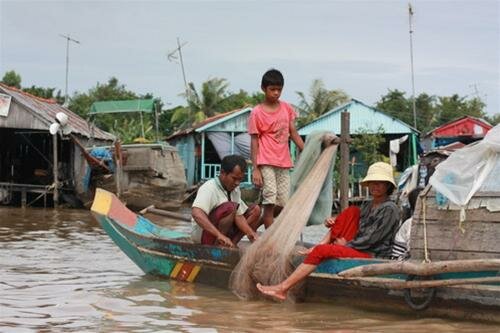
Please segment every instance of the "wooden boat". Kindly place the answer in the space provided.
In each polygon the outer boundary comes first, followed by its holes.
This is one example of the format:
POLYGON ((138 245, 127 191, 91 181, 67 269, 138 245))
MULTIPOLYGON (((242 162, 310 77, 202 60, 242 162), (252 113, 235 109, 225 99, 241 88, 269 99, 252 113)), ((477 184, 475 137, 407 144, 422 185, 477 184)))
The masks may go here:
MULTIPOLYGON (((403 312, 414 312, 413 309, 425 309, 424 315, 450 316, 462 319, 476 319, 500 322, 500 259, 478 260, 443 261, 425 264, 417 262, 397 262, 379 259, 344 259, 324 261, 306 281, 304 291, 304 300, 338 301, 351 306, 356 306, 371 310, 385 310, 403 312)), ((91 210, 93 215, 110 237, 145 273, 169 279, 208 284, 227 289, 230 275, 240 257, 239 250, 191 243, 189 235, 161 227, 127 209, 115 195, 99 188, 91 210)), ((304 259, 298 255, 293 261, 299 263, 304 259)))
POLYGON ((180 207, 186 191, 187 184, 183 165, 175 147, 163 142, 161 143, 116 145, 112 147, 101 147, 109 150, 113 156, 113 161, 116 167, 112 172, 106 164, 91 155, 86 148, 80 145, 82 153, 92 170, 89 190, 77 194, 88 208, 94 196, 95 188, 100 187, 119 194, 120 199, 125 202, 127 206, 136 209, 142 209, 153 204, 156 208, 169 209, 180 207))

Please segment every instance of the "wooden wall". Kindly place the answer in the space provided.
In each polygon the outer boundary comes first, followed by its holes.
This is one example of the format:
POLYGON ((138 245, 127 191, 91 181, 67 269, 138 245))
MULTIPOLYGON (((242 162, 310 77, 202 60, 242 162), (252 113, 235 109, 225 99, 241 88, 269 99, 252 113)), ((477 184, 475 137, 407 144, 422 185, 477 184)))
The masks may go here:
MULTIPOLYGON (((459 229, 459 210, 438 209, 435 198, 435 193, 430 191, 426 200, 426 225, 429 256, 432 261, 441 260, 472 259, 500 258, 500 212, 490 212, 486 208, 470 209, 466 210, 466 220, 462 223, 465 233, 459 229)), ((424 259, 424 231, 421 198, 419 198, 413 218, 411 236, 411 259, 424 259)), ((500 196, 499 192, 496 197, 500 196)))

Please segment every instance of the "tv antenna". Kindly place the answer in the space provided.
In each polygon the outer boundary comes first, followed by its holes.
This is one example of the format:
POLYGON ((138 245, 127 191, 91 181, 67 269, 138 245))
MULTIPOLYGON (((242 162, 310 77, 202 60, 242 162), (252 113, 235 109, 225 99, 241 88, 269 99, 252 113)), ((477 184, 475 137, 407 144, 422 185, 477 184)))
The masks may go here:
POLYGON ((415 98, 415 88, 414 71, 413 50, 413 43, 412 39, 413 31, 412 23, 413 13, 414 15, 413 9, 410 2, 409 4, 408 2, 409 25, 409 30, 410 52, 411 71, 412 93, 412 105, 414 124, 414 128, 417 129, 416 103, 415 98))
POLYGON ((64 35, 60 34, 59 36, 65 39, 66 39, 66 65, 65 86, 65 90, 64 101, 63 106, 67 107, 69 103, 68 100, 68 82, 69 62, 69 42, 73 42, 77 44, 81 44, 80 41, 76 40, 72 38, 68 35, 64 35))
POLYGON ((176 48, 166 55, 169 61, 177 62, 177 58, 178 60, 179 58, 182 72, 186 95, 186 100, 189 96, 189 89, 186 78, 182 54, 182 48, 188 43, 186 42, 180 43, 180 40, 178 36, 177 39, 177 48, 176 48))

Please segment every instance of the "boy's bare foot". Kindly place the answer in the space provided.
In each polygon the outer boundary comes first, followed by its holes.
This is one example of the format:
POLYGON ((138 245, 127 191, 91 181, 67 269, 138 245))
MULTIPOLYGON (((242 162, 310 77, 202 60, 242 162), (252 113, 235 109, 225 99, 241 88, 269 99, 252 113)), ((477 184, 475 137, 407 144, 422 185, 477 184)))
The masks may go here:
POLYGON ((262 284, 258 283, 257 282, 256 288, 263 294, 274 298, 278 300, 282 301, 286 300, 287 295, 283 291, 279 286, 280 285, 270 286, 263 286, 262 284))

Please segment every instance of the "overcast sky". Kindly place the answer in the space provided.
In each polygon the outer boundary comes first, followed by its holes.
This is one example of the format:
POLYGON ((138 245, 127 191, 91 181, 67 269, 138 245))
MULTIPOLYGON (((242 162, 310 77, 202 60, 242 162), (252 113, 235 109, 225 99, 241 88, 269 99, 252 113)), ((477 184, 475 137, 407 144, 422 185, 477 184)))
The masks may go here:
MULTIPOLYGON (((328 89, 342 89, 352 97, 372 105, 390 89, 399 89, 411 94, 410 55, 408 25, 408 1, 200 1, 17 1, 0 0, 0 76, 8 70, 14 70, 22 76, 22 86, 36 85, 61 89, 64 93, 66 42, 59 34, 68 34, 82 43, 70 45, 69 85, 70 94, 76 91, 84 92, 114 76, 129 89, 139 93, 151 93, 174 105, 182 103, 183 80, 179 63, 168 61, 166 55, 176 47, 176 37, 186 43, 183 52, 187 80, 195 83, 196 87, 209 78, 220 77, 229 80, 231 91, 245 90, 249 92, 259 91, 262 72, 274 66, 285 75, 285 87, 282 98, 292 103, 298 103, 297 91, 307 92, 313 79, 322 79, 328 89)), ((416 94, 423 92, 441 96, 457 93, 462 96, 479 96, 486 101, 488 114, 500 113, 500 8, 498 0, 445 1, 414 1, 414 59, 416 94)))

